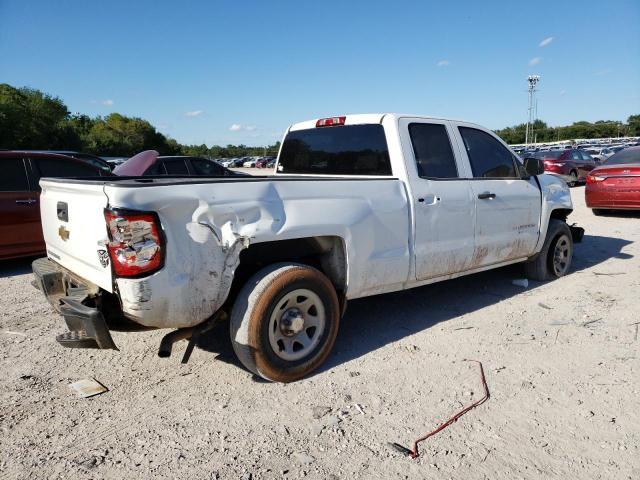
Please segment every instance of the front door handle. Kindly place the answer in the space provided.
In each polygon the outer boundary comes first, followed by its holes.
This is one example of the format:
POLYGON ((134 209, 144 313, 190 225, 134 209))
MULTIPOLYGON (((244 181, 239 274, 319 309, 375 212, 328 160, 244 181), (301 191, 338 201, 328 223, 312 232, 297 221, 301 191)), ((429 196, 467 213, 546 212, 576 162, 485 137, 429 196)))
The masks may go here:
POLYGON ((496 195, 495 193, 487 192, 483 192, 479 194, 478 193, 478 198, 481 199, 493 199, 497 196, 496 195))
POLYGON ((15 203, 19 205, 29 205, 33 204, 37 202, 37 200, 33 199, 24 199, 22 200, 16 200, 15 203))

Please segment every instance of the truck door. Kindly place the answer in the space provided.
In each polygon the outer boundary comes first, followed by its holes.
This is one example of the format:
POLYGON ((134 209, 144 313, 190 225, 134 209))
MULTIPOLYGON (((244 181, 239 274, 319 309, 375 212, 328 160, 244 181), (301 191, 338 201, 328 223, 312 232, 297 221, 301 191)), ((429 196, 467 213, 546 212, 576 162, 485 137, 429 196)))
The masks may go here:
POLYGON ((456 135, 463 155, 467 156, 472 175, 471 186, 476 207, 474 264, 478 267, 529 256, 533 253, 538 240, 541 205, 541 193, 534 178, 529 178, 520 163, 505 145, 490 133, 473 126, 458 125, 456 135))
POLYGON ((475 208, 469 181, 465 176, 464 166, 458 163, 451 141, 452 135, 450 122, 419 119, 404 118, 399 120, 399 128, 403 152, 407 167, 415 213, 415 235, 414 239, 415 265, 415 275, 417 280, 424 280, 459 272, 471 268, 474 246, 475 208))

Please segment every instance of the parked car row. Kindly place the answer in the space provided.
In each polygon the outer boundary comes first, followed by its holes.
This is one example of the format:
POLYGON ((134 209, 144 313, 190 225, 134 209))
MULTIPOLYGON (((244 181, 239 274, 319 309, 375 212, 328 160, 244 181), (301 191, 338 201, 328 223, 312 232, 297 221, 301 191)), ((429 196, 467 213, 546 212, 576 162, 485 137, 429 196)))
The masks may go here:
POLYGON ((225 167, 230 168, 274 168, 276 159, 276 157, 272 156, 267 156, 265 157, 245 157, 225 159, 217 159, 218 162, 225 167))

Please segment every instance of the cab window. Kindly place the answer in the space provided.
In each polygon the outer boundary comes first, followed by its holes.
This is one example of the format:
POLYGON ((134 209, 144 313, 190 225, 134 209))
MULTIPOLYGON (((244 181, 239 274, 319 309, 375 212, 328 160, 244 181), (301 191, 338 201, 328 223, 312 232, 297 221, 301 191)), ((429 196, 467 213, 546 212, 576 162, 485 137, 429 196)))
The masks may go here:
POLYGON ((486 132, 474 128, 466 127, 458 127, 459 131, 461 135, 469 158, 474 178, 521 178, 515 168, 514 159, 510 151, 497 140, 486 132))
POLYGON ((445 125, 440 124, 420 123, 411 123, 408 127, 415 158, 418 174, 422 178, 444 179, 449 178, 458 178, 458 173, 455 159, 445 125))

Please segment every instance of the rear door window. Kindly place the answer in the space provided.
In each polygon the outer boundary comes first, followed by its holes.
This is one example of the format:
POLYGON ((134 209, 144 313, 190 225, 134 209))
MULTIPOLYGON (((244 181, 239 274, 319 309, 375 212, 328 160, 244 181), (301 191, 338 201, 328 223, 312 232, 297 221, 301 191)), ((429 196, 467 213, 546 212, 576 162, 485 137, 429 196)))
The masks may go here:
POLYGON ((100 174, 95 167, 82 161, 78 161, 64 158, 50 157, 37 157, 35 160, 41 177, 58 177, 97 176, 100 174))
POLYGON ((415 158, 418 174, 421 178, 457 178, 458 174, 455 159, 445 125, 440 124, 420 123, 411 123, 408 127, 415 158))
POLYGON ((458 127, 464 143, 470 162, 474 178, 520 178, 516 172, 513 156, 510 151, 506 148, 497 140, 487 133, 477 129, 468 127, 458 127))
POLYGON ((188 170, 183 158, 177 160, 172 160, 164 161, 165 168, 168 175, 188 175, 188 170))
POLYGON ((200 158, 190 158, 190 161, 193 172, 197 175, 202 175, 223 176, 225 173, 225 169, 220 165, 216 162, 200 158))
POLYGON ((279 159, 278 172, 286 174, 353 175, 368 175, 383 176, 392 174, 387 143, 383 127, 378 124, 368 124, 314 128, 289 132, 284 140, 279 159))
POLYGON ((7 192, 22 192, 29 191, 27 176, 23 159, 15 157, 17 158, 0 158, 0 165, 2 168, 2 175, 0 175, 0 191, 7 192))

